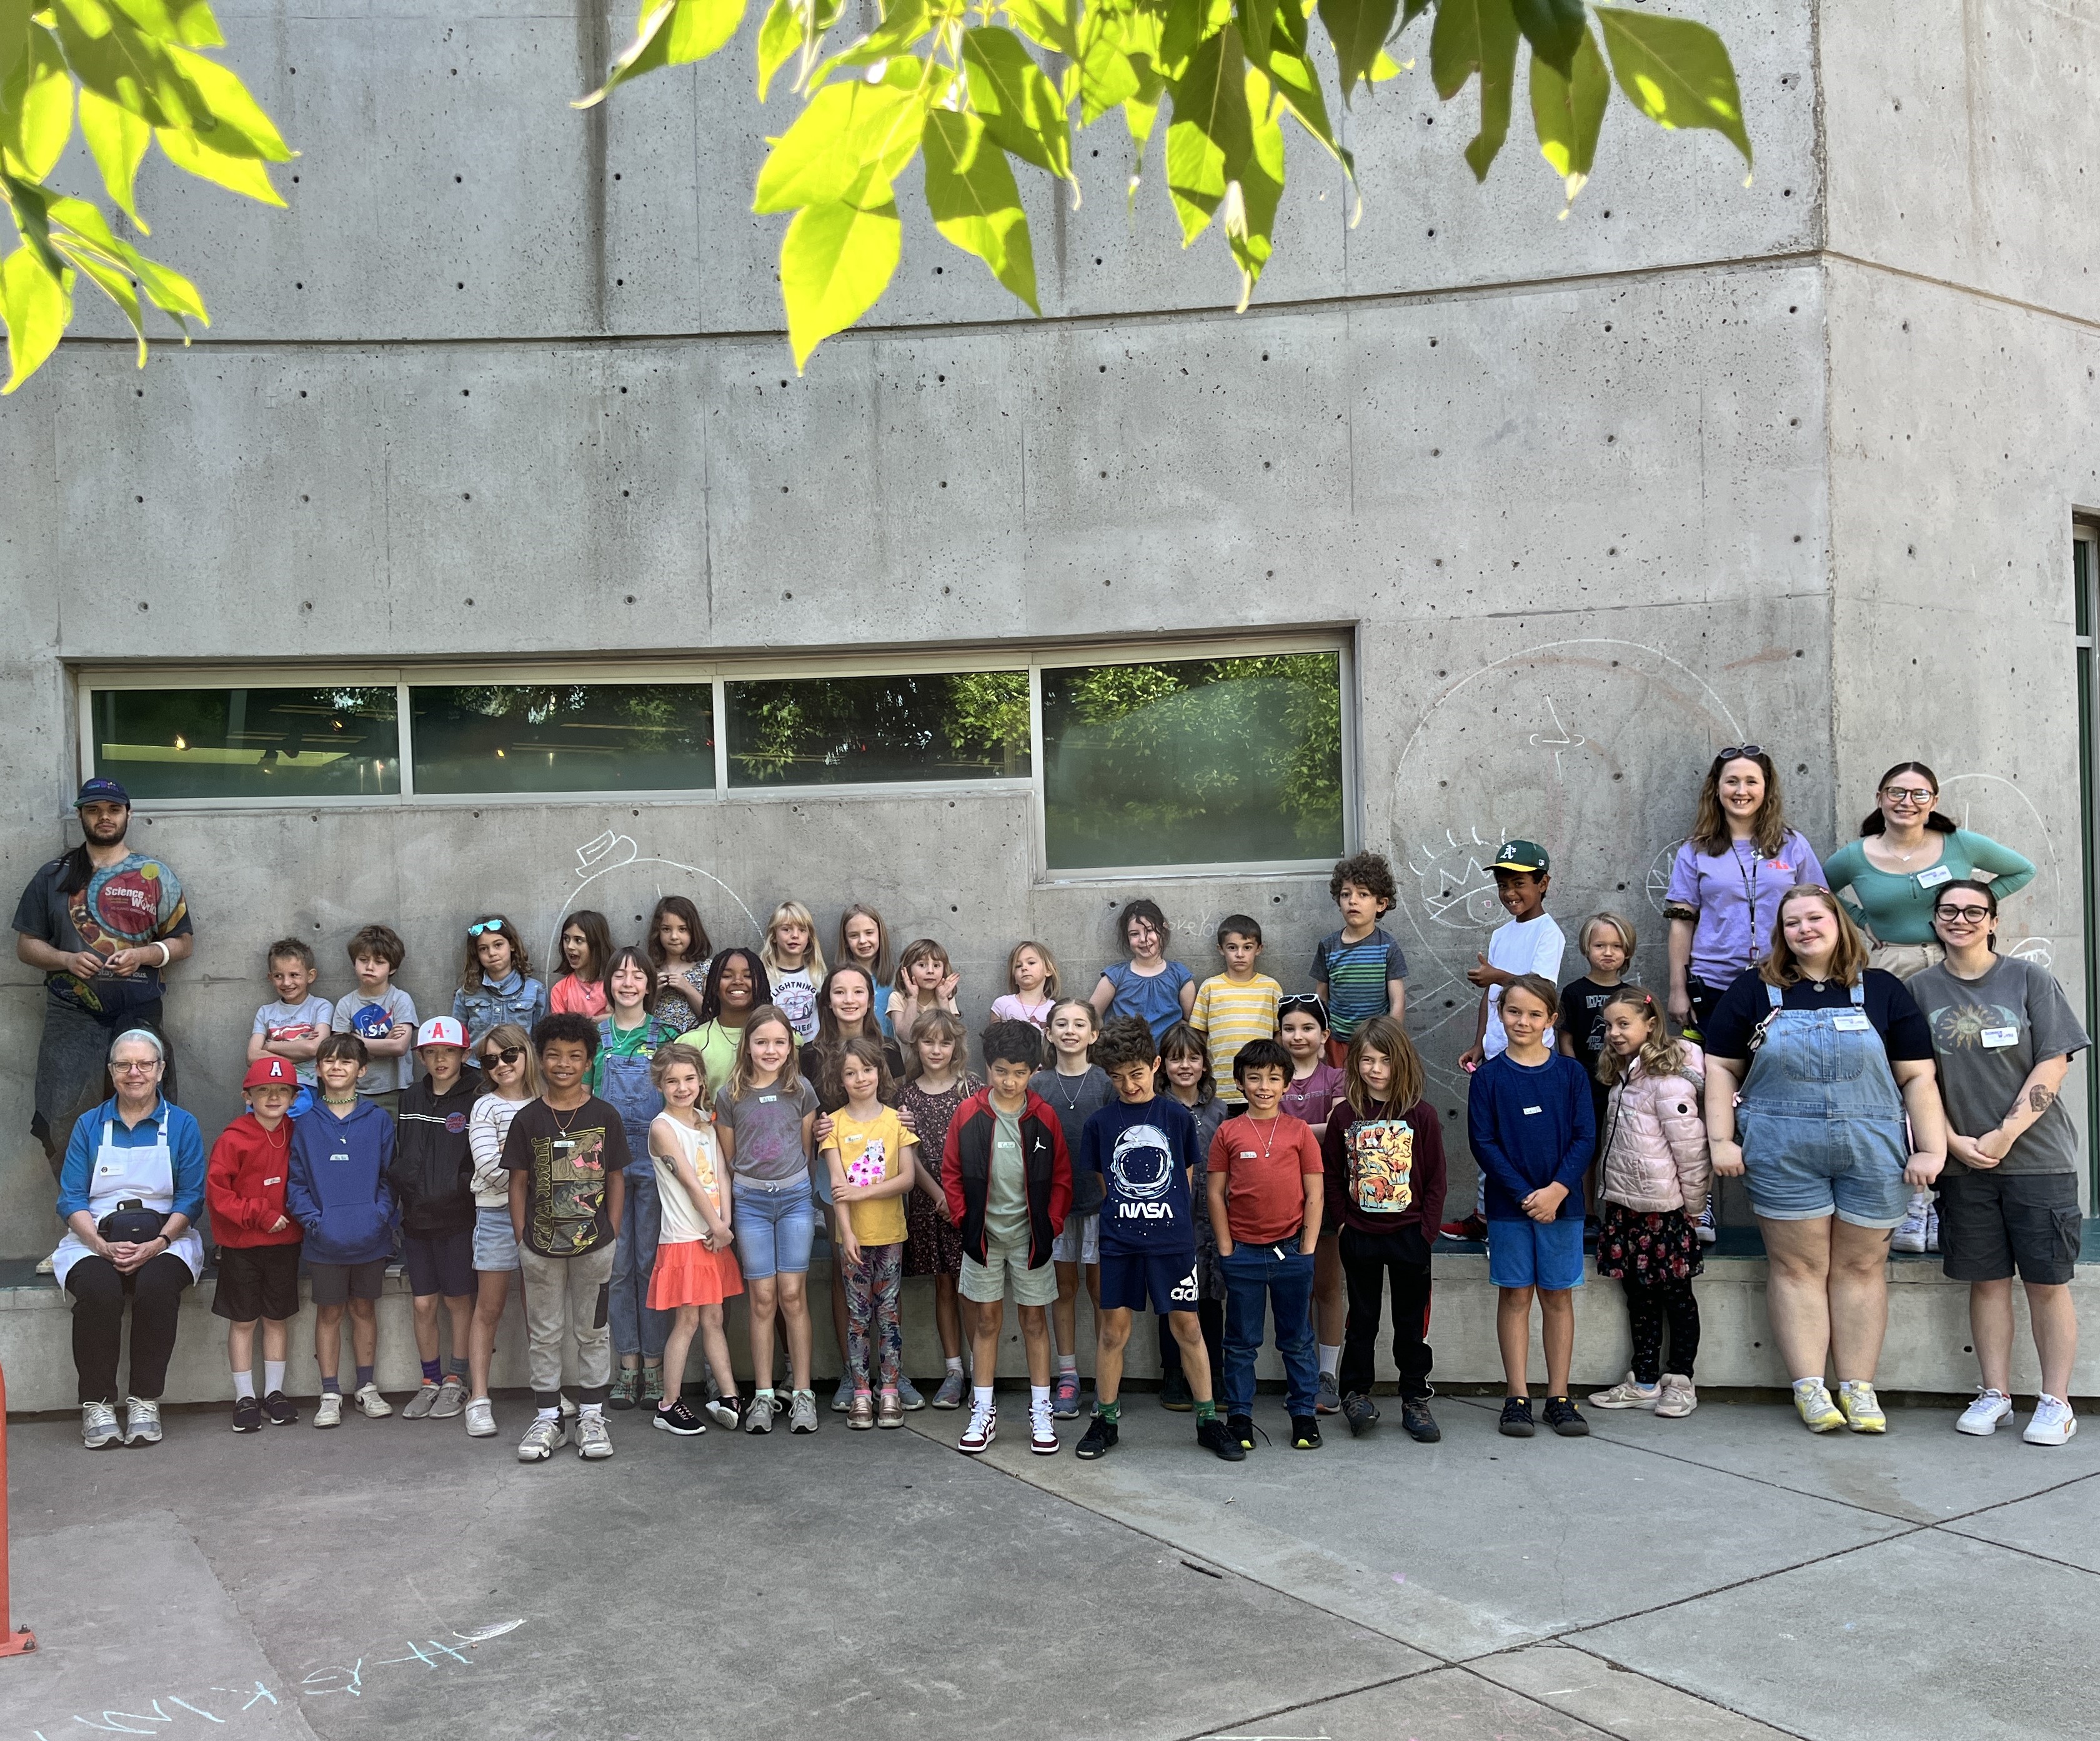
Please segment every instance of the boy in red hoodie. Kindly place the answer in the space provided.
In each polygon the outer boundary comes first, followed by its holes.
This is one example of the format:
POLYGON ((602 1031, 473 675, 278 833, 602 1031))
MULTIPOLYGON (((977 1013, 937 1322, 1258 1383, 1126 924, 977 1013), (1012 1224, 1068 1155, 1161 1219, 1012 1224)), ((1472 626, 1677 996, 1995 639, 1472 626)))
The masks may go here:
POLYGON ((241 1084, 249 1111, 235 1118, 214 1142, 207 1165, 206 1194, 211 1229, 220 1250, 213 1312, 229 1321, 227 1346, 236 1394, 232 1427, 236 1433, 258 1433, 266 1417, 275 1425, 297 1424, 298 1412, 283 1392, 289 1322, 300 1310, 298 1275, 302 1233, 285 1206, 292 1125, 286 1115, 301 1085, 292 1063, 267 1053, 250 1064, 241 1084), (254 1332, 258 1319, 262 1323, 265 1377, 262 1400, 258 1401, 253 1368, 254 1332))
POLYGON ((1017 1306, 1031 1385, 1031 1450, 1039 1455, 1057 1455, 1060 1447, 1051 1413, 1048 1308, 1058 1297, 1051 1247, 1062 1229, 1071 1199, 1071 1170, 1059 1120, 1050 1106, 1028 1087, 1042 1060, 1042 1034, 1026 1020, 1001 1020, 991 1023, 981 1038, 990 1085, 964 1102, 950 1123, 942 1161, 942 1184, 951 1216, 960 1231, 963 1254, 959 1287, 971 1336, 974 1390, 973 1409, 958 1447, 967 1454, 981 1454, 996 1438, 997 1418, 994 1397, 997 1350, 1009 1285, 1017 1306))

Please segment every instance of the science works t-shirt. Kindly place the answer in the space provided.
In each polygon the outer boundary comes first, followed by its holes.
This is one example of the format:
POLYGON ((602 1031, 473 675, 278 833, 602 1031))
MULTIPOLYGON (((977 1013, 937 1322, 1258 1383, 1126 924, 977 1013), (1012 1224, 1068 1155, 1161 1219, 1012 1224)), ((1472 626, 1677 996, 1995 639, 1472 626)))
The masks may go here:
POLYGON ((505 1139, 502 1167, 528 1176, 524 1243, 536 1254, 558 1259, 585 1255, 614 1239, 606 1200, 608 1178, 626 1169, 631 1160, 622 1120, 612 1105, 593 1095, 576 1108, 558 1112, 539 1098, 517 1111, 505 1139))
MULTIPOLYGON (((107 957, 125 949, 191 934, 192 928, 180 882, 169 866, 157 859, 132 852, 112 865, 95 868, 84 890, 68 896, 61 889, 66 860, 56 859, 42 867, 25 887, 14 917, 13 929, 70 954, 89 949, 107 957)), ((95 1014, 111 1022, 162 996, 162 983, 158 966, 148 966, 127 976, 97 976, 86 981, 64 970, 46 974, 47 996, 52 1003, 95 1014)))
MULTIPOLYGON (((1915 975, 1906 985, 1930 1026, 1942 1097, 1954 1131, 1979 1138, 2001 1125, 2038 1060, 2081 1052, 2091 1044, 2057 979, 2049 971, 2016 957, 2002 957, 1979 979, 1957 979, 1943 962, 1915 975)), ((2077 1134, 2059 1097, 2016 1140, 1994 1171, 2009 1174, 2076 1173, 2082 1162, 2077 1134)), ((1951 1169, 1965 1164, 1949 1155, 1951 1169)))
POLYGON ((1197 1125, 1189 1109, 1166 1095, 1140 1105, 1114 1102, 1092 1114, 1085 1125, 1074 1173, 1098 1175, 1102 1182, 1100 1245, 1104 1253, 1193 1257, 1196 1244, 1188 1180, 1197 1158, 1197 1125))

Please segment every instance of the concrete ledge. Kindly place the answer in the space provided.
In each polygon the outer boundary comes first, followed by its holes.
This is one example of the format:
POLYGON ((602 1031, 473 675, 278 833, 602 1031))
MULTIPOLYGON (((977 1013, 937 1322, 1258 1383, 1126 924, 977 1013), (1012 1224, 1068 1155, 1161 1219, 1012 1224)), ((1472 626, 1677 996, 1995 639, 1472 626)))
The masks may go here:
MULTIPOLYGON (((1890 1323, 1877 1381, 1887 1391, 1967 1395, 1977 1383, 1967 1325, 1967 1285, 1945 1279, 1937 1257, 1897 1258, 1891 1265, 1890 1323)), ((70 1348, 70 1301, 46 1277, 28 1278, 28 1264, 9 1264, 0 1280, 0 1368, 5 1368, 10 1412, 33 1412, 75 1407, 77 1391, 70 1348)), ((1704 1325, 1697 1376, 1702 1388, 1784 1388, 1788 1379, 1774 1352, 1763 1301, 1767 1266, 1762 1257, 1709 1255, 1697 1290, 1704 1325)), ((1437 1255, 1431 1335, 1436 1381, 1454 1385, 1499 1383, 1502 1374, 1494 1331, 1497 1292, 1489 1282, 1485 1254, 1462 1251, 1437 1255)), ((230 1398, 223 1322, 211 1315, 210 1277, 187 1294, 165 1399, 176 1403, 230 1398)), ((1627 1369, 1630 1346, 1621 1288, 1592 1273, 1577 1296, 1575 1381, 1584 1387, 1609 1384, 1627 1369)), ((378 1382, 386 1390, 411 1390, 419 1379, 406 1279, 390 1275, 379 1305, 378 1382)), ((930 1279, 911 1278, 904 1284, 904 1331, 908 1368, 915 1377, 942 1369, 930 1279)), ((811 1275, 816 1376, 832 1383, 843 1369, 828 1315, 829 1265, 820 1258, 811 1275)), ((497 1389, 523 1388, 527 1380, 520 1293, 514 1288, 497 1344, 493 1382, 497 1389)), ((299 1396, 318 1393, 310 1301, 291 1330, 288 1391, 299 1396)), ((1125 1371, 1135 1380, 1158 1378, 1156 1337, 1140 1328, 1132 1338, 1125 1371)), ((2038 1381, 2022 1301, 2015 1342, 2014 1387, 2030 1394, 2038 1381)), ((2084 1317, 2100 1322, 2100 1266, 2085 1266, 2072 1287, 2084 1317)), ((2100 1350, 2089 1337, 2076 1369, 2075 1393, 2100 1397, 2100 1350)), ((1016 1321, 1009 1313, 999 1362, 1001 1376, 1025 1376, 1025 1359, 1016 1321)), ((741 1377, 748 1380, 745 1307, 740 1300, 730 1307, 728 1340, 741 1377)), ((1083 1295, 1079 1312, 1079 1367, 1091 1372, 1093 1341, 1091 1314, 1083 1295)), ((1281 1367, 1271 1347, 1258 1368, 1262 1378, 1281 1379, 1281 1367)), ((1380 1349, 1381 1378, 1393 1377, 1388 1352, 1380 1349)), ((1543 1368, 1534 1351, 1533 1380, 1543 1381, 1543 1368)))

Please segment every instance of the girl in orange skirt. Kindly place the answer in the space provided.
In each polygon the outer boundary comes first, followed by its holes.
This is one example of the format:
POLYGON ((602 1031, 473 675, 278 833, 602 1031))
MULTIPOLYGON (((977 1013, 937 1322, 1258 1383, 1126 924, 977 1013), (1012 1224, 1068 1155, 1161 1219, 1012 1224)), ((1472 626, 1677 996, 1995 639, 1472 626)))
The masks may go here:
POLYGON ((721 1400, 707 1405, 720 1425, 736 1426, 735 1391, 723 1325, 722 1302, 744 1290, 732 1246, 730 1186, 721 1161, 703 1062, 690 1047, 664 1046, 651 1063, 651 1076, 666 1105, 651 1125, 648 1147, 655 1168, 661 1209, 661 1233, 647 1297, 651 1308, 675 1313, 664 1350, 665 1395, 653 1416, 655 1427, 682 1437, 704 1434, 705 1425, 684 1401, 682 1386, 690 1346, 696 1332, 722 1390, 721 1400))

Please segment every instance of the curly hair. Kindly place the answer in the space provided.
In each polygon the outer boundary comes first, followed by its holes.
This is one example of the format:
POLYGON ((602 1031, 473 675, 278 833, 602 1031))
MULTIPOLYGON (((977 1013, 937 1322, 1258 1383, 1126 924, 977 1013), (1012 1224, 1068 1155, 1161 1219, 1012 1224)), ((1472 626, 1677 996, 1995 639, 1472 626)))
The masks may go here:
POLYGON ((1383 855, 1365 850, 1337 861, 1330 878, 1330 899, 1339 902, 1343 886, 1352 883, 1370 892, 1382 904, 1381 911, 1391 909, 1396 904, 1397 891, 1390 863, 1383 855))
MULTIPOLYGON (((1024 1064, 1032 1071, 1042 1066, 1043 1041, 1040 1032, 1030 1022, 1016 1019, 1004 1019, 991 1023, 982 1033, 981 1045, 987 1067, 995 1062, 1024 1064)), ((914 1030, 915 1040, 929 1028, 934 1018, 925 1018, 914 1030)), ((942 1017, 960 1027, 960 1019, 941 1013, 942 1017)))
POLYGON ((1132 1064, 1153 1065, 1158 1055, 1158 1048, 1148 1023, 1136 1017, 1120 1017, 1109 1021, 1088 1049, 1091 1061, 1107 1072, 1132 1064))

